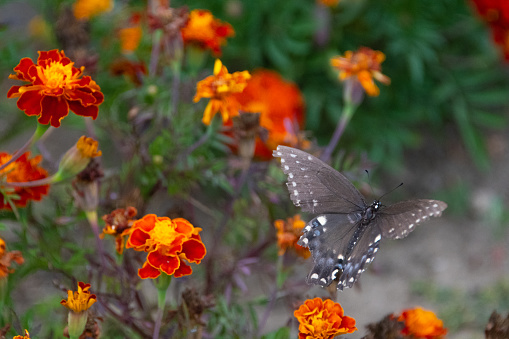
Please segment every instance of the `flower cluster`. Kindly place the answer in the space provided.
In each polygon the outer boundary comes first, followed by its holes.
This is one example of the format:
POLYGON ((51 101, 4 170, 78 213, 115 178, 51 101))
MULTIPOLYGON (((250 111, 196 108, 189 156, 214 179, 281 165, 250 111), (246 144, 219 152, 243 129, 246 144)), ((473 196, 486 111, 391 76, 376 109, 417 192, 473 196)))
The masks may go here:
POLYGON ((132 248, 138 251, 144 251, 148 253, 146 261, 141 269, 139 269, 138 274, 142 279, 150 278, 155 279, 162 273, 169 275, 174 275, 176 278, 192 274, 192 268, 186 262, 199 264, 206 254, 206 249, 199 234, 202 229, 195 227, 185 219, 181 218, 171 219, 167 217, 159 217, 153 214, 149 214, 134 222, 132 226, 128 231, 129 236, 127 243, 126 248, 132 248))
POLYGON ((344 315, 344 311, 340 304, 328 299, 324 301, 321 298, 307 299, 293 314, 299 322, 299 339, 331 339, 338 335, 355 332, 357 329, 355 326, 355 319, 344 315))
POLYGON ((19 86, 14 86, 8 91, 7 98, 18 98, 17 104, 18 108, 30 116, 38 116, 38 122, 42 124, 50 124, 55 127, 59 127, 62 119, 68 115, 69 109, 79 116, 97 118, 99 105, 104 101, 104 97, 98 85, 88 75, 81 78, 84 68, 78 69, 70 59, 66 57, 64 51, 52 50, 50 51, 40 51, 36 65, 30 58, 23 58, 13 70, 17 73, 8 77, 12 79, 29 82, 30 84, 19 86))
POLYGON ((248 71, 237 72, 230 74, 226 68, 218 58, 214 65, 214 74, 198 82, 197 87, 197 92, 194 98, 194 102, 198 102, 202 98, 211 98, 205 110, 202 121, 205 124, 209 125, 213 116, 219 111, 222 116, 223 122, 226 122, 230 117, 238 115, 240 104, 232 94, 242 92, 247 85, 247 81, 251 76, 248 71))
POLYGON ((404 310, 398 318, 398 321, 403 321, 405 325, 402 331, 403 334, 414 338, 431 339, 436 339, 443 338, 447 333, 447 329, 444 328, 442 320, 438 319, 436 315, 431 311, 418 307, 413 309, 404 310))
POLYGON ((347 51, 344 56, 337 56, 331 59, 331 65, 340 71, 339 78, 342 81, 349 79, 359 82, 369 96, 379 96, 379 89, 375 84, 373 78, 385 84, 390 84, 390 79, 381 73, 381 63, 385 60, 385 56, 382 52, 373 50, 366 47, 361 47, 357 52, 347 51))
POLYGON ((101 217, 106 224, 102 232, 101 237, 102 239, 107 234, 115 237, 116 250, 118 254, 122 254, 124 247, 124 238, 128 232, 126 232, 132 225, 135 222, 134 218, 137 214, 137 209, 131 206, 127 207, 129 208, 123 209, 117 209, 110 213, 101 217))
MULTIPOLYGON (((44 185, 32 187, 19 187, 9 188, 8 183, 15 183, 28 182, 46 178, 48 174, 46 170, 38 165, 42 160, 41 155, 30 158, 30 153, 26 152, 14 161, 0 170, 0 210, 3 209, 11 210, 10 200, 16 207, 25 207, 29 200, 40 201, 44 195, 48 194, 49 189, 49 185, 44 185)), ((12 155, 4 152, 0 152, 0 168, 12 158, 12 155)))
POLYGON ((234 36, 235 32, 230 24, 221 21, 215 18, 210 11, 198 9, 190 12, 189 16, 189 20, 185 26, 181 30, 182 37, 185 44, 191 44, 196 45, 203 49, 210 49, 215 56, 221 56, 221 46, 225 45, 227 38, 234 36))
POLYGON ((486 23, 487 22, 491 29, 494 42, 500 47, 504 54, 506 60, 509 60, 509 3, 505 0, 472 0, 478 12, 486 23))
POLYGON ((302 230, 306 225, 304 221, 300 219, 300 215, 296 215, 292 218, 287 218, 287 221, 281 220, 277 220, 273 223, 277 231, 277 241, 279 248, 279 255, 283 255, 287 249, 294 249, 298 255, 306 259, 310 256, 310 252, 308 248, 303 247, 297 244, 298 239, 302 233, 302 230))
POLYGON ((0 237, 0 279, 6 278, 9 274, 14 272, 14 270, 10 268, 12 261, 20 265, 24 263, 24 259, 20 251, 13 251, 7 252, 6 244, 4 240, 0 237))

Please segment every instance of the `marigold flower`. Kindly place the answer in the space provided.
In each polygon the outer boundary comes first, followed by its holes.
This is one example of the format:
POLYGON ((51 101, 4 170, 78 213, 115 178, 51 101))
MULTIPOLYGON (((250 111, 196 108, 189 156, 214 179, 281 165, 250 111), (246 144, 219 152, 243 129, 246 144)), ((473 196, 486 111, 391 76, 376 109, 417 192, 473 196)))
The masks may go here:
POLYGON ((339 78, 342 81, 351 78, 359 82, 369 96, 379 96, 379 89, 375 84, 373 78, 385 84, 390 84, 390 78, 389 78, 381 73, 381 63, 385 60, 385 56, 382 52, 373 50, 366 47, 361 47, 357 52, 347 51, 344 56, 338 56, 334 57, 330 60, 332 66, 340 71, 339 78))
POLYGON ((30 336, 28 330, 25 329, 25 334, 24 336, 18 335, 12 338, 15 339, 30 339, 30 336))
POLYGON ((123 53, 131 53, 135 51, 138 47, 142 37, 142 29, 140 24, 141 16, 139 13, 134 13, 131 17, 129 21, 130 23, 129 27, 121 28, 118 33, 121 45, 121 49, 123 53))
POLYGON ((78 0, 74 3, 73 8, 74 16, 78 19, 83 19, 87 20, 102 13, 112 11, 114 3, 113 0, 78 0))
POLYGON ((30 82, 30 84, 11 87, 7 94, 7 98, 19 98, 16 105, 29 116, 38 116, 38 122, 42 124, 50 124, 55 127, 59 127, 62 119, 68 115, 69 109, 79 116, 91 117, 95 120, 98 114, 98 106, 104 101, 104 97, 98 85, 88 76, 81 77, 83 73, 84 67, 76 68, 71 60, 65 56, 64 51, 55 50, 39 51, 39 56, 36 64, 29 58, 23 58, 14 69, 16 74, 11 74, 8 78, 30 82))
POLYGON ((317 0, 317 2, 325 6, 330 7, 335 7, 339 4, 340 0, 317 0))
MULTIPOLYGON (((28 182, 46 178, 48 174, 46 170, 38 166, 42 159, 40 155, 29 159, 30 152, 26 152, 16 160, 0 171, 0 188, 6 183, 28 182)), ((44 195, 48 194, 49 189, 49 185, 43 185, 32 187, 15 187, 0 191, 0 209, 12 210, 8 201, 9 197, 16 207, 25 207, 29 200, 40 201, 44 195)), ((4 152, 0 152, 0 167, 11 159, 12 155, 4 152)))
POLYGON ((406 335, 410 335, 416 338, 431 339, 437 339, 441 338, 447 333, 447 329, 443 327, 443 322, 431 311, 418 307, 414 309, 404 310, 397 320, 400 321, 404 321, 405 326, 401 333, 406 335))
POLYGON ((102 155, 102 152, 98 148, 98 142, 92 138, 91 138, 82 135, 75 145, 70 148, 64 155, 61 160, 59 164, 59 172, 61 176, 65 178, 73 176, 79 173, 85 169, 90 162, 92 158, 94 158, 102 155))
POLYGON ((305 141, 300 132, 304 125, 304 112, 305 106, 303 97, 299 89, 294 83, 285 80, 276 72, 262 69, 253 72, 252 77, 247 81, 247 85, 241 93, 237 93, 232 96, 240 103, 240 110, 247 112, 260 113, 260 126, 267 130, 267 138, 263 141, 258 137, 255 150, 256 156, 266 159, 271 159, 273 150, 279 145, 284 145, 294 147, 305 148, 309 142, 305 141))
POLYGON ((235 35, 235 32, 231 25, 214 18, 211 12, 207 10, 198 9, 190 12, 188 22, 181 30, 183 40, 185 44, 193 44, 197 45, 203 49, 210 49, 214 56, 221 56, 221 46, 226 45, 226 39, 235 35))
POLYGON ((197 92, 194 98, 194 102, 198 102, 202 98, 211 98, 206 108, 202 119, 203 123, 209 125, 213 116, 220 111, 224 123, 231 117, 238 115, 239 104, 232 94, 242 92, 247 85, 247 81, 251 76, 248 71, 237 72, 230 74, 226 68, 219 59, 216 59, 214 66, 214 75, 208 77, 198 82, 197 87, 197 92))
POLYGON ((167 217, 158 217, 152 213, 134 222, 133 226, 124 233, 129 234, 126 248, 132 248, 138 251, 144 251, 148 253, 146 261, 141 269, 139 269, 138 274, 142 279, 151 278, 157 278, 162 272, 169 275, 173 275, 177 278, 192 274, 192 268, 186 262, 199 264, 206 254, 206 249, 198 233, 203 229, 195 227, 184 218, 171 219, 167 217))
POLYGON ((91 294, 89 290, 92 285, 82 282, 78 282, 78 291, 74 292, 68 289, 68 300, 62 299, 61 304, 69 309, 70 311, 68 315, 68 331, 71 338, 77 338, 82 334, 85 328, 88 316, 88 310, 97 300, 96 294, 91 294))
POLYGON ((338 335, 355 332, 357 329, 355 326, 355 319, 344 315, 344 311, 339 303, 335 303, 329 299, 323 301, 321 298, 307 299, 293 314, 299 322, 299 339, 328 339, 333 338, 338 335))
POLYGON ((6 248, 6 244, 4 240, 0 237, 0 280, 6 278, 9 274, 14 272, 14 269, 10 268, 12 261, 20 265, 24 263, 24 259, 20 251, 11 251, 7 252, 6 248))
POLYGON ((509 5, 507 1, 503 0, 472 0, 478 12, 482 18, 491 28, 493 40, 503 51, 505 59, 509 61, 509 5))
POLYGON ((131 227, 135 220, 133 220, 137 213, 137 209, 131 206, 130 206, 125 209, 120 208, 115 210, 109 214, 103 216, 102 218, 106 225, 103 230, 100 236, 102 240, 106 234, 110 235, 115 236, 116 249, 117 253, 121 255, 123 253, 124 245, 124 238, 127 234, 123 232, 131 227))
POLYGON ((302 219, 301 221, 300 215, 296 215, 292 218, 287 218, 286 222, 283 220, 277 220, 273 223, 277 231, 277 240, 279 248, 278 255, 283 255, 287 249, 293 248, 298 255, 306 259, 310 256, 310 252, 308 248, 303 247, 297 244, 298 239, 302 233, 302 229, 307 225, 302 219))

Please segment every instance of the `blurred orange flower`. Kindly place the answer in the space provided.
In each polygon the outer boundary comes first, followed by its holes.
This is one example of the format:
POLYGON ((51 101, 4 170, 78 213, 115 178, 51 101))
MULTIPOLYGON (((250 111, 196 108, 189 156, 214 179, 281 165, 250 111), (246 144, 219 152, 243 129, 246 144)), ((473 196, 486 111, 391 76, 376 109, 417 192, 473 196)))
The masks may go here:
POLYGON ((137 209, 131 206, 130 206, 125 209, 120 208, 115 210, 109 214, 103 216, 102 218, 106 225, 103 230, 100 236, 102 240, 106 234, 111 235, 115 237, 116 249, 117 253, 121 255, 123 253, 124 245, 124 238, 127 234, 123 232, 131 227, 135 220, 134 219, 137 213, 137 209))
POLYGON ((247 85, 243 91, 233 95, 236 101, 240 103, 240 110, 247 112, 260 113, 260 126, 266 129, 268 133, 267 140, 262 141, 258 137, 255 152, 256 156, 266 159, 271 159, 273 150, 279 145, 285 145, 293 147, 306 148, 309 142, 305 141, 300 131, 303 127, 304 123, 304 110, 305 106, 303 97, 299 89, 294 83, 285 80, 276 72, 262 69, 254 71, 251 78, 247 81, 247 85))
POLYGON ((335 7, 339 4, 340 0, 317 0, 317 2, 325 6, 331 7, 335 7))
POLYGON ((177 278, 192 274, 192 268, 186 262, 199 264, 206 254, 206 250, 205 246, 201 240, 199 233, 202 229, 195 227, 185 219, 181 218, 171 219, 167 217, 158 217, 152 213, 134 222, 133 226, 123 233, 130 235, 125 248, 132 248, 138 251, 143 251, 148 252, 147 259, 142 268, 138 270, 138 275, 143 279, 149 278, 154 279, 158 277, 162 272, 169 275, 173 275, 177 278))
POLYGON ((88 75, 81 78, 84 68, 78 69, 70 59, 65 56, 64 51, 55 50, 48 51, 39 51, 39 56, 36 64, 29 58, 23 58, 14 69, 15 75, 11 74, 8 78, 30 82, 30 84, 11 87, 7 95, 8 98, 19 98, 16 106, 30 116, 38 116, 38 122, 42 124, 50 124, 55 127, 59 127, 62 119, 68 115, 69 109, 79 116, 91 117, 95 120, 98 114, 98 106, 104 101, 104 97, 98 85, 88 75))
MULTIPOLYGON (((3 183, 9 183, 28 182, 46 178, 48 174, 46 170, 38 166, 42 159, 40 155, 30 159, 30 152, 26 152, 13 162, 0 171, 0 187, 4 186, 3 183)), ((31 200, 40 201, 44 195, 48 194, 49 189, 49 185, 40 185, 42 186, 28 187, 16 187, 11 191, 7 190, 2 192, 7 195, 13 195, 11 200, 15 205, 17 207, 25 207, 30 199, 31 200)), ((3 209, 11 210, 11 207, 1 192, 0 194, 0 210, 3 209)), ((11 159, 12 155, 4 152, 0 152, 0 167, 11 159)))
POLYGON ((134 13, 129 20, 129 23, 128 27, 123 28, 119 30, 118 34, 120 41, 121 45, 121 49, 123 53, 131 53, 135 51, 138 47, 142 37, 142 29, 140 23, 141 19, 141 15, 138 13, 134 13))
POLYGON ((110 11, 113 9, 114 1, 112 0, 77 0, 73 6, 73 10, 74 16, 78 19, 85 19, 87 20, 94 16, 96 16, 102 13, 110 11))
POLYGON ((83 282, 78 282, 78 291, 74 292, 68 289, 68 300, 63 299, 60 303, 67 308, 72 311, 76 313, 80 313, 85 311, 89 309, 97 300, 96 295, 89 292, 91 285, 83 282))
POLYGON ((340 71, 339 75, 339 79, 343 81, 350 78, 359 82, 369 96, 379 96, 379 89, 375 84, 373 78, 385 84, 390 84, 390 78, 389 78, 381 73, 381 63, 385 60, 385 56, 382 52, 373 50, 366 47, 361 47, 357 52, 347 51, 344 56, 339 56, 333 57, 330 61, 332 66, 340 71))
POLYGON ((339 303, 335 303, 329 299, 323 301, 321 298, 307 299, 293 314, 299 322, 299 339, 328 339, 333 338, 338 335, 355 332, 357 329, 355 326, 355 319, 344 315, 344 311, 339 303))
POLYGON ((298 239, 302 233, 302 229, 306 226, 305 222, 301 220, 300 215, 296 215, 292 218, 287 218, 286 222, 280 219, 275 221, 274 225, 277 231, 277 238, 279 249, 278 255, 283 255, 287 249, 293 248, 298 255, 306 259, 310 256, 310 252, 308 248, 303 247, 297 244, 298 239))
POLYGON ((411 335, 412 337, 426 339, 437 339, 441 338, 447 334, 447 329, 443 327, 443 322, 431 311, 425 310, 419 307, 412 309, 404 310, 397 320, 400 321, 404 321, 405 326, 401 333, 407 335, 411 335))
POLYGON ((230 74, 225 66, 223 66, 221 61, 217 59, 214 65, 214 75, 208 77, 198 82, 197 87, 197 92, 194 98, 194 102, 198 102, 202 98, 211 98, 205 109, 202 121, 204 124, 209 125, 213 116, 220 111, 224 123, 231 117, 238 115, 239 104, 232 94, 242 92, 247 85, 247 81, 251 76, 248 71, 237 72, 230 74))
POLYGON ((24 336, 18 335, 12 338, 15 339, 30 339, 30 336, 28 330, 25 329, 25 334, 24 336))
POLYGON ((226 44, 226 39, 235 35, 235 32, 231 25, 215 18, 210 11, 198 9, 190 12, 188 22, 181 30, 183 40, 185 44, 193 44, 197 45, 203 49, 210 49, 214 56, 220 56, 222 52, 220 47, 226 44))
POLYGON ((509 60, 509 3, 505 0, 472 0, 478 12, 485 22, 487 22, 491 29, 494 42, 502 49, 506 60, 509 60))
POLYGON ((0 279, 6 278, 9 274, 14 272, 14 269, 10 268, 12 261, 20 265, 24 263, 24 259, 20 251, 13 251, 7 252, 6 245, 5 241, 0 237, 0 279))

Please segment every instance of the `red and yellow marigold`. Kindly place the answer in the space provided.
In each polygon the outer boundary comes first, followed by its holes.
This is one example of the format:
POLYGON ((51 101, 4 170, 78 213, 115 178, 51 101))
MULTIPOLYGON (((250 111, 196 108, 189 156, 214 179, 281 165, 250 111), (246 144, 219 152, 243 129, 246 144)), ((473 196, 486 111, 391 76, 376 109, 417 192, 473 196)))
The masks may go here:
POLYGON ((426 339, 439 339, 444 337, 447 333, 447 329, 444 328, 442 320, 438 319, 436 315, 431 311, 419 307, 412 309, 404 310, 397 320, 400 321, 404 321, 405 326, 402 332, 405 335, 412 336, 413 338, 426 339))
POLYGON ((390 79, 381 73, 381 63, 385 60, 385 56, 382 52, 373 50, 366 47, 361 47, 357 52, 347 51, 344 56, 336 56, 330 60, 332 66, 340 71, 339 78, 342 82, 348 79, 358 81, 362 86, 367 94, 371 96, 378 96, 380 92, 373 79, 375 79, 384 84, 390 84, 390 79))
POLYGON ((299 339, 330 339, 342 334, 352 333, 358 329, 355 326, 355 319, 344 315, 344 312, 340 304, 328 299, 324 301, 321 298, 307 299, 293 314, 299 322, 299 339))
POLYGON ((182 37, 185 44, 193 44, 205 49, 210 49, 214 56, 221 56, 221 46, 226 45, 226 39, 235 35, 235 32, 230 24, 221 21, 215 18, 210 11, 206 10, 198 9, 190 12, 188 22, 181 30, 182 37))
POLYGON ((507 62, 509 59, 509 3, 505 0, 473 0, 475 7, 482 18, 489 26, 491 29, 492 36, 495 43, 502 51, 507 62))
POLYGON ((103 230, 100 236, 102 239, 107 234, 115 237, 116 248, 117 254, 122 254, 124 247, 124 237, 127 235, 125 231, 129 229, 135 221, 134 218, 137 214, 137 209, 131 206, 130 206, 125 209, 121 208, 115 210, 109 214, 103 216, 102 218, 106 225, 103 230))
POLYGON ((294 249, 298 255, 306 259, 310 256, 310 252, 308 248, 303 247, 297 244, 297 243, 302 233, 302 229, 306 226, 305 221, 301 220, 300 215, 296 215, 292 218, 287 218, 287 220, 277 220, 273 223, 277 231, 277 241, 279 249, 278 255, 283 255, 287 249, 294 249))
POLYGON ((144 251, 148 253, 146 261, 141 269, 139 269, 138 274, 142 279, 150 278, 155 279, 162 273, 175 276, 177 278, 192 274, 192 268, 185 262, 199 264, 206 254, 206 249, 199 234, 202 229, 194 226, 186 220, 182 218, 171 219, 167 217, 159 217, 153 214, 149 214, 134 222, 131 228, 125 232, 130 235, 127 241, 126 248, 132 248, 138 251, 144 251))
POLYGON ((23 58, 14 70, 17 74, 11 74, 8 78, 29 82, 29 84, 11 87, 7 94, 7 98, 18 98, 17 107, 30 116, 38 116, 38 122, 42 124, 50 124, 55 127, 59 127, 63 118, 67 116, 70 110, 79 116, 98 118, 98 106, 104 101, 104 97, 98 85, 88 76, 81 77, 83 73, 84 67, 76 68, 71 60, 65 56, 64 51, 51 50, 49 51, 39 51, 39 56, 36 64, 29 58, 23 58))
POLYGON ((28 330, 25 329, 25 334, 24 336, 20 335, 17 335, 12 338, 14 339, 31 339, 29 334, 28 330))
POLYGON ((205 109, 202 121, 205 124, 209 125, 213 116, 219 111, 222 116, 223 122, 227 122, 230 117, 238 115, 240 104, 232 94, 242 92, 247 85, 247 81, 251 76, 248 71, 237 72, 230 74, 226 68, 218 58, 214 65, 214 74, 198 82, 197 87, 197 92, 194 98, 194 102, 198 102, 202 98, 211 98, 205 109))
POLYGON ((88 315, 88 310, 97 300, 96 294, 91 294, 89 290, 92 285, 82 282, 78 282, 78 291, 74 292, 68 289, 68 300, 63 299, 61 302, 62 305, 69 309, 68 318, 68 332, 71 338, 78 338, 83 332, 86 326, 88 315))
MULTIPOLYGON (((29 200, 40 201, 44 195, 48 194, 49 189, 49 185, 44 185, 32 187, 9 187, 8 183, 13 183, 28 182, 47 178, 49 173, 39 165, 43 158, 39 155, 30 159, 30 152, 26 152, 13 162, 8 165, 4 168, 0 170, 0 188, 3 188, 0 192, 0 210, 3 209, 11 210, 11 207, 6 198, 10 198, 11 202, 17 207, 25 207, 29 200), (4 197, 4 195, 11 195, 11 197, 4 197)), ((12 155, 4 152, 0 152, 0 167, 11 159, 12 155)))

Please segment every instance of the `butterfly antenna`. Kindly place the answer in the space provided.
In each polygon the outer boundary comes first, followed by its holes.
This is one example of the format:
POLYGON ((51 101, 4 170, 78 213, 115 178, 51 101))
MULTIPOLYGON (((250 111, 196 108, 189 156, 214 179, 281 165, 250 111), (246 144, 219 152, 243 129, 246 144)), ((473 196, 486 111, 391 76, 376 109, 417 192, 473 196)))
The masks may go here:
POLYGON ((400 183, 399 185, 389 191, 385 193, 376 200, 379 200, 385 196, 392 192, 403 185, 403 183, 400 183))

